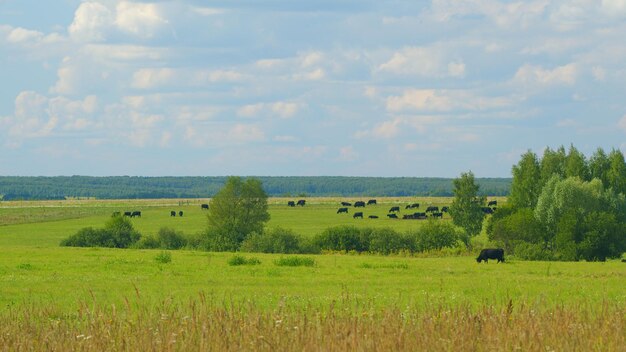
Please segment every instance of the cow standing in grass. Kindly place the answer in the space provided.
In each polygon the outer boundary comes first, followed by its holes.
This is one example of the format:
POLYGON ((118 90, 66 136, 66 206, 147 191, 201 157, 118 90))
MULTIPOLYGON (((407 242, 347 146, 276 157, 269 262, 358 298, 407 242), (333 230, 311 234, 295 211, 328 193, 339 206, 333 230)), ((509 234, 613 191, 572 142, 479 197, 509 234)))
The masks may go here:
POLYGON ((505 261, 504 256, 504 250, 500 248, 496 248, 498 249, 483 249, 480 253, 476 260, 479 263, 484 260, 487 264, 488 263, 488 259, 497 259, 498 263, 503 262, 505 261))

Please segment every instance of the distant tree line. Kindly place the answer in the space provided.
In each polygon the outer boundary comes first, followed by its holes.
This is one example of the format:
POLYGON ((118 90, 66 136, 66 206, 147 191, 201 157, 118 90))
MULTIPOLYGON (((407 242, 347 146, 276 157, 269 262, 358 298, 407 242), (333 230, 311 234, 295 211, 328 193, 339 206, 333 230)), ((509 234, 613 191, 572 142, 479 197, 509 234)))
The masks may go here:
MULTIPOLYGON (((69 198, 126 199, 189 198, 204 198, 213 197, 226 183, 227 177, 149 177, 121 176, 101 177, 77 176, 36 177, 0 176, 0 200, 59 200, 69 198)), ((255 177, 262 182, 265 193, 271 196, 342 196, 346 197, 371 196, 453 196, 453 180, 448 178, 376 177, 294 177, 255 177)), ((505 178, 479 178, 475 180, 480 187, 481 195, 496 196, 505 196, 509 194, 511 179, 505 178)))
POLYGON ((526 152, 512 169, 513 178, 507 207, 499 207, 486 226, 489 239, 502 245, 506 251, 521 258, 541 260, 585 260, 594 261, 620 257, 626 249, 626 164, 623 153, 614 149, 608 154, 600 148, 588 159, 572 145, 567 152, 563 146, 555 150, 547 148, 541 158, 531 151, 526 152))

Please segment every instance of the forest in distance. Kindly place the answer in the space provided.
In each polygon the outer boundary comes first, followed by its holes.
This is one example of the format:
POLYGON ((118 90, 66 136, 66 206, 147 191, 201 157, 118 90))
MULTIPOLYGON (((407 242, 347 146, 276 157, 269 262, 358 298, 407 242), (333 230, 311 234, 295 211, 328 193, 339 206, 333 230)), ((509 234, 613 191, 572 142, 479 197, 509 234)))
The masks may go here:
MULTIPOLYGON (((0 176, 0 200, 59 200, 72 198, 121 199, 195 198, 209 198, 216 194, 226 181, 227 176, 189 177, 163 177, 117 176, 96 177, 92 176, 56 176, 50 177, 0 176)), ((271 197, 286 196, 310 197, 331 196, 356 197, 361 196, 377 197, 434 196, 453 196, 453 178, 385 177, 302 176, 268 176, 256 178, 260 180, 266 193, 271 197)), ((480 187, 480 194, 487 196, 507 196, 510 192, 511 178, 477 178, 476 182, 480 187)))

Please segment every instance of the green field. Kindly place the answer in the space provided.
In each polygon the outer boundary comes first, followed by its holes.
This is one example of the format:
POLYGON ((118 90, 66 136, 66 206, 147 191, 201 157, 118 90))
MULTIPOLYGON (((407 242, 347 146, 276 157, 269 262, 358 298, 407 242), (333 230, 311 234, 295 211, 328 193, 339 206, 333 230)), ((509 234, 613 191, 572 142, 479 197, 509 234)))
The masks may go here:
MULTIPOLYGON (((206 225, 206 215, 200 208, 201 199, 180 205, 177 200, 127 201, 92 201, 57 202, 4 202, 0 204, 0 249, 0 321, 31 321, 31 314, 69 322, 69 326, 89 324, 79 312, 86 308, 101 311, 103 317, 118 309, 135 309, 148 313, 173 304, 189 315, 190 303, 209 300, 211 309, 222 307, 248 307, 242 315, 288 309, 296 320, 299 311, 325 315, 335 309, 349 316, 395 311, 431 311, 440 316, 442 310, 465 308, 470 315, 488 307, 496 308, 496 315, 511 309, 521 315, 564 308, 575 317, 599 314, 605 307, 618 318, 616 329, 624 331, 626 316, 626 264, 616 261, 600 263, 572 262, 528 262, 507 258, 506 264, 477 264, 472 256, 435 258, 359 255, 314 255, 315 265, 311 267, 279 267, 275 262, 281 255, 242 253, 243 257, 260 259, 260 265, 240 266, 227 265, 234 253, 213 253, 197 251, 170 251, 172 262, 164 263, 155 260, 162 250, 146 250, 58 247, 59 241, 86 226, 101 227, 113 211, 142 210, 142 217, 131 220, 143 235, 155 233, 160 227, 168 226, 189 234, 201 231, 206 225), (170 210, 183 211, 184 217, 169 217, 170 210)), ((364 208, 365 215, 379 215, 380 219, 352 219, 351 214, 335 214, 340 200, 331 198, 308 199, 305 207, 288 208, 285 199, 271 199, 270 204, 271 221, 268 226, 289 228, 304 236, 312 236, 331 226, 346 224, 375 227, 386 226, 402 231, 421 225, 419 220, 392 220, 385 217, 390 206, 418 202, 422 204, 447 205, 451 200, 444 198, 416 199, 401 198, 379 199, 380 204, 364 208)))

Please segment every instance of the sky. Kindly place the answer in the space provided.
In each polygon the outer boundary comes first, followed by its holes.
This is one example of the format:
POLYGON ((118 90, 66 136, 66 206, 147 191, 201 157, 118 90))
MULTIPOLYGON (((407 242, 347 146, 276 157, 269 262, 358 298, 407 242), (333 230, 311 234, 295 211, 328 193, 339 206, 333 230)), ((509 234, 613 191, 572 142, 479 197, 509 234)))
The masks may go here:
POLYGON ((455 177, 470 170, 478 177, 511 177, 511 168, 528 149, 541 155, 545 148, 573 145, 589 157, 597 148, 626 150, 626 0, 534 0, 520 1, 474 0, 391 1, 377 0, 230 0, 226 1, 0 0, 0 175, 47 176, 61 175, 214 176, 224 175, 293 176, 455 177))

